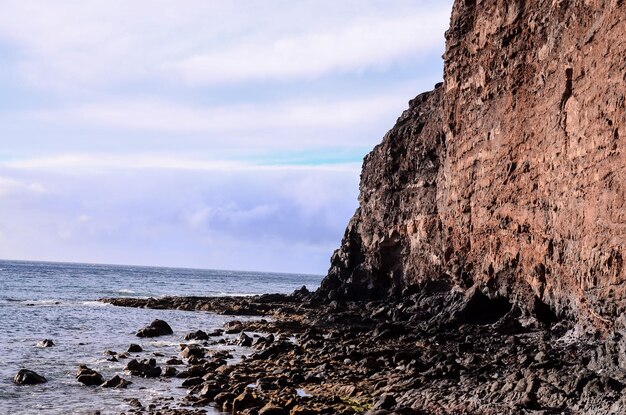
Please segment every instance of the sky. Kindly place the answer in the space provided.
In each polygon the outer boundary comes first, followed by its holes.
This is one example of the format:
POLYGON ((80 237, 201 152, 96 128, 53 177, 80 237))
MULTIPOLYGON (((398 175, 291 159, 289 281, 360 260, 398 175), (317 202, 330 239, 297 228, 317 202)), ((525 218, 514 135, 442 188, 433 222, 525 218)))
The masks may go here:
POLYGON ((146 265, 324 274, 357 205, 358 184, 362 158, 380 141, 413 97, 441 82, 444 38, 452 5, 452 0, 238 0, 228 1, 206 0, 0 0, 0 259, 146 265))

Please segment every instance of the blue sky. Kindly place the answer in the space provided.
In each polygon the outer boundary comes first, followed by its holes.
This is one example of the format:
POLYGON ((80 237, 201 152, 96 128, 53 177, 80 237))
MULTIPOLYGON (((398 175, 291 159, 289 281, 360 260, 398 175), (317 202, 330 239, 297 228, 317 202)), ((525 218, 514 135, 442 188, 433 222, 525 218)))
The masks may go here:
POLYGON ((185 0, 85 1, 3 0, 0 27, 0 258, 8 259, 43 260, 177 266, 245 270, 326 273, 332 251, 338 246, 348 220, 356 208, 361 160, 392 125, 409 100, 441 80, 444 42, 452 1, 301 0, 243 0, 231 1, 185 0))

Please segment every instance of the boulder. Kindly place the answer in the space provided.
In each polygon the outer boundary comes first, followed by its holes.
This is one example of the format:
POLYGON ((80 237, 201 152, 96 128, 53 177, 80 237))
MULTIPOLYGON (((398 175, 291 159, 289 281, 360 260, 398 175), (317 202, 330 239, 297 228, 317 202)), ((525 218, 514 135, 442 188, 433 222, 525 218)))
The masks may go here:
POLYGON ((140 362, 135 359, 129 361, 124 369, 134 376, 138 376, 147 378, 158 377, 160 376, 162 371, 161 368, 156 365, 156 361, 154 359, 144 360, 140 362))
POLYGON ((127 350, 127 352, 132 353, 138 353, 143 351, 143 349, 140 345, 136 344, 130 344, 127 350))
POLYGON ((107 388, 127 388, 128 385, 132 383, 132 382, 126 380, 117 375, 114 376, 114 377, 102 384, 102 387, 107 388))
POLYGON ((209 339, 209 335, 205 332, 201 330, 197 330, 197 331, 190 333, 189 333, 185 336, 185 340, 207 340, 209 339))
POLYGON ((88 386, 98 386, 104 384, 104 379, 101 374, 89 368, 85 365, 80 365, 76 375, 76 379, 81 383, 88 386))
POLYGON ((42 376, 31 370, 26 369, 22 369, 13 377, 13 383, 20 385, 33 385, 37 384, 46 383, 47 379, 43 376, 42 376))
POLYGON ((138 331, 136 335, 139 337, 154 337, 173 334, 173 331, 167 322, 159 319, 155 319, 150 325, 143 328, 138 331))

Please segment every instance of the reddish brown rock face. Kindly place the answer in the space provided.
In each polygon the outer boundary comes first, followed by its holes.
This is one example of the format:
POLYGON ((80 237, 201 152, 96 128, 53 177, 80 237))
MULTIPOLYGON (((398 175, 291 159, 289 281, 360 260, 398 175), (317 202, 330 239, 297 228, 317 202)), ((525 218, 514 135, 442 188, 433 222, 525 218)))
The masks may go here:
POLYGON ((626 307, 623 258, 626 253, 625 151, 626 123, 626 2, 619 0, 538 1, 458 0, 454 6, 446 47, 444 85, 417 97, 380 144, 365 159, 361 183, 360 206, 349 225, 341 248, 335 254, 322 291, 357 297, 379 296, 431 280, 465 288, 475 283, 532 307, 537 298, 558 313, 576 316, 597 328, 607 328, 626 307))

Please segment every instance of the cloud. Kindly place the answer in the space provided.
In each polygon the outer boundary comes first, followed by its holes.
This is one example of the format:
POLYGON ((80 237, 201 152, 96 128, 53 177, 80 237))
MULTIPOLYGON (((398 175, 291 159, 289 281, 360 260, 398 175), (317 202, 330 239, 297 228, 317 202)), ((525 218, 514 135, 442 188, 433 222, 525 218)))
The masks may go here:
POLYGON ((333 73, 357 73, 367 70, 376 70, 401 61, 412 61, 425 53, 441 47, 441 36, 448 22, 450 6, 448 2, 398 1, 391 8, 388 2, 372 1, 265 1, 243 0, 231 2, 197 0, 169 1, 161 0, 111 1, 87 0, 83 1, 5 0, 0 18, 0 38, 18 48, 19 73, 33 85, 45 88, 77 88, 135 81, 176 82, 183 80, 196 84, 218 84, 224 82, 259 80, 279 80, 324 76, 333 73))
POLYGON ((253 105, 227 106, 208 108, 172 104, 158 100, 146 100, 107 102, 71 108, 55 110, 45 110, 29 113, 36 118, 58 123, 97 125, 123 129, 156 131, 174 133, 222 133, 300 127, 340 127, 383 117, 405 100, 403 93, 356 100, 343 100, 327 102, 285 102, 272 105, 253 105))
POLYGON ((98 171, 83 170, 81 174, 67 174, 66 169, 57 164, 54 169, 0 167, 1 183, 39 183, 46 188, 46 192, 14 192, 0 206, 0 234, 12 237, 0 238, 0 258, 165 265, 210 268, 323 273, 327 270, 329 255, 339 244, 345 224, 356 207, 358 172, 354 169, 290 168, 246 166, 240 169, 189 170, 108 168, 98 171))
POLYGON ((3 0, 0 16, 0 122, 3 126, 0 154, 0 258, 58 260, 325 273, 332 250, 337 247, 348 220, 356 207, 360 159, 383 135, 413 96, 440 80, 443 37, 452 1, 406 0, 244 0, 230 1, 208 0, 3 0))
POLYGON ((4 177, 0 177, 0 198, 17 194, 18 193, 26 194, 41 193, 45 192, 44 187, 40 183, 36 182, 31 182, 4 177))
POLYGON ((299 78, 312 78, 334 73, 360 72, 369 69, 384 68, 398 61, 402 61, 438 49, 441 43, 440 35, 448 20, 448 7, 385 20, 371 19, 353 22, 335 32, 321 32, 282 37, 265 42, 254 40, 234 45, 227 49, 221 49, 189 57, 172 66, 190 82, 196 84, 213 84, 223 82, 237 82, 253 80, 281 80, 299 78))

